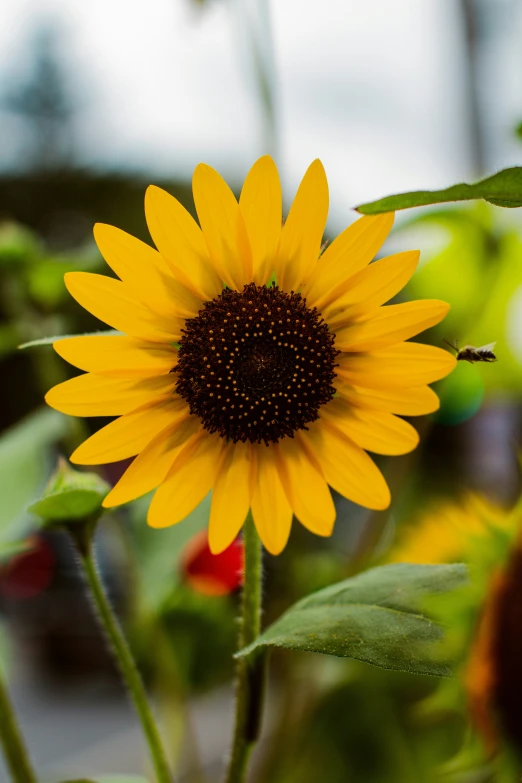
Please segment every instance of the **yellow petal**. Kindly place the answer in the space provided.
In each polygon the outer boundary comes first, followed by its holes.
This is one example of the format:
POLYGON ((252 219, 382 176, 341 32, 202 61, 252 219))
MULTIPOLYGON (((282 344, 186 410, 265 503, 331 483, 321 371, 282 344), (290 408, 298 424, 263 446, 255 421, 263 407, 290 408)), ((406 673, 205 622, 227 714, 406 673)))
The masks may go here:
POLYGON ((174 392, 174 378, 170 374, 148 378, 132 379, 123 379, 90 374, 84 374, 57 385, 49 390, 44 399, 49 406, 69 415, 86 417, 95 416, 117 416, 129 413, 137 407, 174 392))
POLYGON ((394 213, 386 213, 375 216, 364 216, 352 224, 327 247, 303 291, 309 305, 323 309, 326 305, 331 303, 350 287, 350 278, 363 269, 370 263, 386 239, 393 225, 394 213))
POLYGON ((448 375, 456 365, 455 357, 443 349, 418 343, 404 342, 392 347, 371 353, 351 354, 343 354, 338 358, 339 366, 336 371, 339 377, 350 384, 371 389, 383 389, 418 386, 434 382, 448 375))
POLYGON ((279 475, 288 500, 295 515, 304 526, 317 535, 330 536, 335 522, 336 512, 329 488, 319 466, 316 461, 312 461, 302 444, 298 432, 294 438, 286 438, 282 440, 274 447, 279 475))
POLYGON ((93 465, 115 462, 134 456, 144 449, 155 437, 159 433, 171 425, 187 417, 188 413, 188 406, 182 398, 177 396, 166 398, 158 402, 141 407, 137 410, 122 416, 101 429, 79 446, 70 457, 71 461, 78 464, 93 465))
POLYGON ((201 307, 201 300, 174 278, 171 268, 159 252, 136 238, 112 226, 98 223, 94 227, 95 240, 105 260, 122 281, 127 284, 139 300, 144 302, 152 311, 161 313, 165 317, 170 319, 173 315, 186 318, 195 316, 201 307))
POLYGON ((311 425, 309 431, 301 435, 310 452, 317 457, 328 484, 345 497, 367 508, 379 510, 387 508, 391 499, 388 487, 381 473, 367 453, 336 428, 321 420, 311 425))
POLYGON ((350 279, 350 285, 344 294, 322 310, 323 315, 333 330, 341 326, 349 325, 350 321, 377 308, 395 296, 406 284, 413 274, 417 266, 419 258, 419 251, 406 251, 374 262, 350 279))
POLYGON ((201 431, 189 440, 174 462, 166 478, 156 491, 149 508, 147 520, 150 527, 159 528, 171 526, 183 520, 199 504, 212 488, 214 484, 220 452, 224 442, 219 436, 209 434, 205 431, 201 431))
POLYGON ((299 187, 282 230, 276 265, 277 284, 285 291, 298 291, 311 274, 319 257, 322 239, 327 219, 329 202, 328 185, 323 165, 319 160, 315 160, 307 170, 299 187))
POLYGON ((177 364, 177 350, 166 344, 148 343, 121 335, 86 335, 58 340, 53 343, 54 349, 61 357, 74 366, 86 371, 105 375, 127 377, 157 375, 167 373, 177 364))
POLYGON ((96 274, 81 272, 69 272, 64 275, 66 287, 79 304, 99 319, 117 330, 138 338, 154 342, 174 342, 179 339, 185 322, 179 318, 166 319, 148 310, 125 284, 115 279, 96 274))
POLYGON ((266 284, 274 270, 282 223, 282 195, 279 177, 275 164, 271 157, 267 155, 259 159, 252 167, 247 175, 240 195, 239 204, 244 220, 252 251, 253 265, 253 280, 258 285, 266 284))
POLYGON ((401 304, 380 307, 370 319, 362 322, 357 322, 336 331, 335 347, 346 352, 373 351, 390 346, 408 339, 438 323, 445 317, 450 308, 449 304, 439 300, 418 300, 401 304))
POLYGON ((385 390, 381 389, 376 390, 346 385, 342 385, 337 388, 337 393, 346 399, 354 406, 376 410, 380 410, 405 416, 415 416, 426 415, 439 409, 440 403, 438 396, 429 386, 423 386, 385 390))
POLYGON ((155 186, 149 186, 145 198, 145 210, 148 227, 154 243, 173 271, 176 278, 192 291, 199 298, 206 300, 212 299, 222 291, 222 282, 212 266, 201 230, 187 210, 173 197, 165 191, 155 186))
POLYGON ((388 455, 399 455, 407 453, 415 449, 419 442, 419 436, 416 430, 407 422, 388 412, 353 407, 348 401, 341 397, 336 397, 327 405, 320 409, 320 417, 342 432, 363 449, 379 454, 388 455))
POLYGON ((250 507, 255 466, 255 461, 252 447, 248 444, 239 443, 226 445, 223 450, 213 491, 209 525, 209 546, 212 554, 218 554, 227 548, 237 536, 244 522, 250 507))
POLYGON ((176 422, 160 432, 137 456, 105 499, 103 503, 104 507, 111 508, 131 501, 149 492, 159 486, 165 478, 176 459, 190 438, 200 431, 201 424, 196 416, 188 416, 182 420, 176 422))
POLYGON ((193 177, 193 192, 196 209, 207 247, 215 268, 222 280, 232 289, 242 290, 244 285, 252 281, 252 255, 243 218, 236 199, 230 188, 217 171, 205 164, 200 164, 196 167, 193 177))
POLYGON ((267 550, 274 555, 279 554, 285 547, 291 530, 292 514, 292 509, 287 499, 276 466, 272 448, 263 445, 255 447, 257 459, 257 477, 254 484, 252 499, 252 511, 255 525, 262 542, 267 550))

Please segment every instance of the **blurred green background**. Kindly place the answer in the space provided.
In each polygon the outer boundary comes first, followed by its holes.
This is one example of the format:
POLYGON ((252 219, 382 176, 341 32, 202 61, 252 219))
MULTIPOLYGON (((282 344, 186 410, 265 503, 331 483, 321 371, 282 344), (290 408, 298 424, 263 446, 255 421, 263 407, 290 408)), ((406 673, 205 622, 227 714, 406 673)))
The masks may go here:
MULTIPOLYGON (((288 205, 303 170, 314 157, 322 157, 332 186, 329 239, 355 217, 348 207, 369 198, 415 188, 435 188, 519 162, 522 149, 516 131, 522 115, 522 12, 511 0, 340 1, 170 0, 116 4, 27 1, 7 4, 0 59, 0 532, 1 657, 42 780, 144 770, 143 744, 82 590, 72 554, 61 533, 42 533, 26 508, 40 492, 57 461, 106 419, 72 420, 42 406, 43 395, 54 384, 76 373, 47 346, 18 350, 20 344, 46 336, 94 331, 104 327, 70 299, 62 280, 68 270, 108 271, 91 238, 94 222, 111 223, 149 242, 143 212, 143 193, 150 182, 166 188, 193 212, 189 172, 200 159, 216 166, 236 189, 255 157, 270 151, 279 163, 288 205)), ((422 434, 421 446, 412 455, 379 461, 392 488, 393 504, 387 512, 372 513, 337 497, 338 521, 332 539, 319 539, 295 524, 287 550, 277 558, 266 556, 264 623, 270 622, 301 596, 391 557, 402 536, 433 518, 442 538, 447 534, 438 503, 458 504, 471 490, 506 508, 519 497, 522 384, 522 214, 479 204, 403 213, 381 254, 420 247, 420 269, 397 301, 419 297, 446 299, 453 308, 444 323, 421 338, 440 347, 444 338, 479 345, 496 341, 496 365, 462 365, 436 388, 441 398, 441 411, 413 422, 422 434)), ((272 656, 265 736, 256 754, 252 780, 291 783, 389 783, 504 780, 476 739, 470 743, 470 721, 462 688, 442 689, 434 679, 385 672, 356 662, 279 651, 272 656)), ((151 531, 145 524, 147 497, 101 520, 98 545, 104 577, 157 702, 173 757, 185 781, 219 780, 231 725, 231 656, 236 644, 237 591, 221 596, 201 593, 187 575, 187 546, 208 521, 208 498, 183 524, 171 530, 151 531)), ((99 468, 106 480, 115 482, 127 464, 99 468)), ((465 514, 459 535, 465 543, 474 523, 465 514)), ((455 619, 472 634, 475 612, 455 619)), ((430 561, 429 537, 417 547, 430 561)), ((471 557, 465 545, 451 559, 471 557)))

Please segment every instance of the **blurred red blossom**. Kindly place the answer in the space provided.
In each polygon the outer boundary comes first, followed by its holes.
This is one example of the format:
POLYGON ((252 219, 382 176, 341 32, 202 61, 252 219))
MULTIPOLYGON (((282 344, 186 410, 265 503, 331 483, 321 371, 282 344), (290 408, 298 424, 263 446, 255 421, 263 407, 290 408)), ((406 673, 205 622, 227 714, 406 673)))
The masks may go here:
POLYGON ((218 555, 212 554, 209 547, 207 532, 202 530, 190 540, 182 554, 181 567, 185 581, 195 590, 206 595, 225 595, 239 588, 243 582, 243 546, 242 539, 238 538, 226 549, 218 555))
POLYGON ((36 535, 28 539, 26 550, 14 556, 0 566, 0 595, 5 598, 12 599, 27 599, 35 597, 49 586, 54 575, 56 559, 50 544, 41 536, 36 535))

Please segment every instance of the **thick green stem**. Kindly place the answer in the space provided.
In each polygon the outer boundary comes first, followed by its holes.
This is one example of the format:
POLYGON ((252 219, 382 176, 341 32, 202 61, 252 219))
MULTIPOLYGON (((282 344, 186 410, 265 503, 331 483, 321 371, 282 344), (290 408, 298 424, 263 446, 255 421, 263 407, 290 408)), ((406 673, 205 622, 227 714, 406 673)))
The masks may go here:
POLYGON ((36 783, 36 777, 30 762, 15 715, 13 707, 2 676, 0 676, 0 739, 4 755, 14 783, 36 783))
MULTIPOLYGON (((230 759, 225 781, 229 783, 244 783, 250 754, 259 734, 263 703, 264 681, 264 664, 262 656, 255 655, 238 659, 236 673, 236 698, 234 735, 230 759)), ((245 558, 244 581, 242 596, 241 628, 239 644, 240 649, 253 642, 260 632, 261 617, 262 561, 261 543, 254 526, 251 514, 244 526, 244 542, 245 558)))
POLYGON ((172 780, 159 732, 149 705, 144 685, 131 651, 118 620, 113 611, 106 594, 97 569, 90 536, 85 540, 76 535, 75 540, 84 573, 102 628, 111 647, 125 684, 132 698, 148 744, 156 776, 158 783, 171 783, 172 780))

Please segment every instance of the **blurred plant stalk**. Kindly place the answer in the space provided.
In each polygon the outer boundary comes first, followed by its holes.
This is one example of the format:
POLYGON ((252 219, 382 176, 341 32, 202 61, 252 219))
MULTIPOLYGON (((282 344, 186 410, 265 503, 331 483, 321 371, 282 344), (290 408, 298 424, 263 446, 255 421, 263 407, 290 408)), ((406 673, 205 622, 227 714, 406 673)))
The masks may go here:
POLYGON ((101 625, 115 658, 124 682, 133 701, 147 741, 156 777, 158 783, 173 783, 159 731, 150 707, 144 685, 133 656, 120 624, 111 606, 102 583, 94 555, 93 541, 97 518, 74 525, 69 525, 68 530, 75 544, 82 570, 101 625))
MULTIPOLYGON (((225 783, 241 783, 245 780, 250 756, 260 732, 264 695, 264 654, 254 653, 252 655, 239 658, 237 662, 236 675, 236 690, 235 723, 232 746, 225 783)), ((239 649, 246 647, 259 636, 261 627, 262 571, 262 546, 250 512, 243 528, 244 558, 244 578, 242 595, 239 649)))
POLYGON ((262 119, 262 137, 263 154, 270 154, 275 160, 279 160, 279 143, 276 110, 276 69, 270 12, 269 0, 238 0, 238 12, 240 19, 240 29, 244 34, 252 64, 253 75, 255 80, 262 119))
POLYGON ((5 674, 0 675, 0 738, 5 759, 9 769, 13 783, 37 783, 37 779, 33 770, 28 754, 4 680, 5 674))

